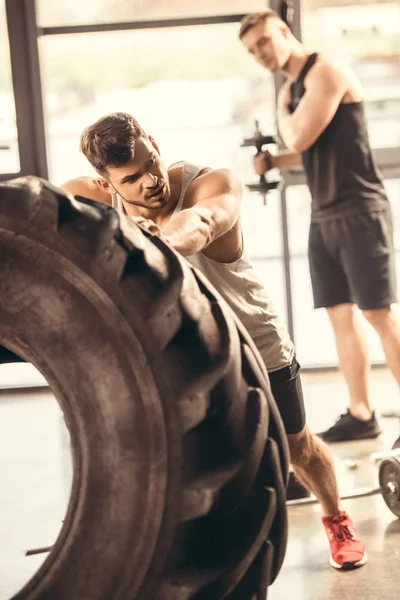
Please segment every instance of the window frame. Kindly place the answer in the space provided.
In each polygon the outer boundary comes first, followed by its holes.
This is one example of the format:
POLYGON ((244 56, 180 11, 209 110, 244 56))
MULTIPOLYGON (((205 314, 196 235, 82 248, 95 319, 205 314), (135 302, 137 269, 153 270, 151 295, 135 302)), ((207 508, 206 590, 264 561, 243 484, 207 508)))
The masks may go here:
MULTIPOLYGON (((38 39, 43 36, 69 34, 179 27, 233 23, 240 22, 245 14, 235 14, 136 21, 79 25, 38 27, 35 0, 5 0, 10 51, 13 87, 15 100, 20 166, 19 173, 0 174, 0 181, 29 174, 48 179, 45 122, 38 45, 38 39)), ((291 265, 291 260, 286 193, 288 187, 306 184, 304 172, 282 172, 283 184, 280 194, 280 204, 281 228, 286 296, 286 321, 293 340, 295 327, 293 312, 291 265)), ((373 149, 384 179, 398 179, 400 175, 399 167, 400 147, 373 149)), ((301 40, 301 0, 286 0, 293 11, 291 26, 294 35, 301 40)), ((264 4, 280 14, 283 0, 271 0, 264 4)), ((285 79, 280 75, 274 75, 275 96, 277 96, 285 79)), ((318 367, 309 366, 310 371, 320 370, 318 367)), ((323 371, 331 368, 324 366, 323 371)))

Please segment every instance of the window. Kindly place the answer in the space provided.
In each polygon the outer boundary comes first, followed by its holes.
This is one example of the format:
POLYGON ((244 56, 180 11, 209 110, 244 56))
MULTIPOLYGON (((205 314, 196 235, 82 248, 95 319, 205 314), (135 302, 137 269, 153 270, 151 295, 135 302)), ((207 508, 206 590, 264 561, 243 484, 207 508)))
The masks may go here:
POLYGON ((359 4, 345 5, 330 1, 306 0, 302 5, 302 39, 307 46, 350 65, 358 75, 364 87, 366 112, 371 143, 374 148, 395 147, 400 146, 400 4, 388 2, 363 2, 359 4))
MULTIPOLYGON (((369 0, 349 3, 336 0, 304 0, 301 4, 301 23, 302 39, 305 45, 351 67, 361 80, 365 93, 365 106, 371 144, 384 176, 386 189, 390 199, 394 218, 394 231, 397 269, 400 274, 400 215, 398 205, 400 183, 398 179, 391 179, 395 165, 395 155, 400 144, 400 63, 398 58, 400 53, 400 4, 392 2, 369 0)), ((298 185, 287 188, 287 206, 288 210, 293 306, 294 337, 301 364, 309 367, 329 365, 337 365, 335 342, 330 322, 324 310, 314 311, 307 255, 308 233, 310 214, 310 195, 306 185, 298 185)), ((374 330, 366 323, 369 341, 369 351, 372 362, 383 362, 384 358, 379 339, 374 330)))
MULTIPOLYGON (((2 554, 0 566, 0 598, 11 599, 34 575, 47 557, 47 553, 26 557, 23 550, 52 545, 57 538, 65 515, 70 493, 69 487, 71 454, 68 445, 60 437, 65 435, 65 428, 60 407, 51 393, 38 392, 25 394, 21 392, 16 395, 4 394, 1 399, 0 408, 0 437, 2 488, 0 499, 0 538, 8 550, 2 554)), ((0 365, 0 387, 7 383, 7 376, 3 378, 3 370, 11 365, 0 365)), ((20 377, 17 384, 23 384, 20 377)))
MULTIPOLYGON (((134 31, 46 36, 39 40, 45 97, 51 181, 57 185, 70 178, 94 173, 84 157, 78 152, 79 137, 84 128, 106 113, 124 111, 134 114, 145 128, 157 140, 166 165, 181 160, 207 166, 231 168, 245 182, 258 181, 251 166, 255 148, 240 148, 243 138, 253 135, 256 118, 265 134, 275 134, 274 90, 272 77, 249 56, 237 37, 239 24, 227 24, 134 31)), ((246 191, 242 203, 243 225, 248 255, 255 260, 255 267, 281 312, 285 312, 279 194, 271 193, 268 197, 268 206, 264 208, 261 196, 246 191)))
POLYGON ((244 178, 254 178, 250 157, 252 150, 240 148, 242 137, 253 134, 255 118, 259 119, 262 129, 269 133, 275 131, 273 104, 273 79, 248 56, 237 37, 238 24, 232 24, 116 32, 46 36, 40 39, 41 64, 45 98, 51 179, 56 184, 68 178, 88 171, 88 165, 78 152, 79 137, 84 128, 102 115, 116 111, 131 111, 156 138, 160 145, 167 163, 182 159, 182 155, 193 162, 213 166, 235 166, 244 178))

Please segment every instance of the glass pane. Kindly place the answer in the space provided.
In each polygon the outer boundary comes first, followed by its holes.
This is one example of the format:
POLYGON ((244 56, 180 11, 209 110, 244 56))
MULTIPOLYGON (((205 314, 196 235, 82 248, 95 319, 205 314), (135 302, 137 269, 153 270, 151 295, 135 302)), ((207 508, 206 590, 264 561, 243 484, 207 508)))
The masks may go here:
POLYGON ((96 23, 110 23, 115 22, 149 20, 218 15, 242 14, 264 9, 269 5, 265 0, 203 0, 199 2, 184 0, 154 0, 150 2, 143 0, 84 0, 71 0, 67 3, 57 3, 52 0, 36 0, 38 21, 41 26, 51 26, 96 23))
POLYGON ((273 303, 282 320, 287 324, 287 313, 284 272, 284 264, 282 254, 282 238, 280 208, 280 192, 273 191, 268 194, 267 201, 267 206, 263 206, 263 201, 259 195, 251 193, 245 193, 242 203, 242 224, 246 253, 257 275, 263 284, 268 296, 273 303))
MULTIPOLYGON (((282 238, 280 208, 280 194, 276 191, 271 191, 267 197, 267 205, 263 206, 263 200, 258 194, 245 192, 242 204, 242 219, 243 231, 248 234, 246 238, 247 255, 251 258, 257 260, 262 260, 266 257, 277 259, 282 257, 282 238)), ((234 172, 238 172, 237 168, 234 172)))
MULTIPOLYGON (((316 366, 337 365, 337 358, 335 344, 331 326, 325 310, 321 309, 314 310, 307 255, 308 235, 310 216, 310 198, 307 186, 292 186, 287 188, 287 197, 292 286, 294 330, 294 335, 297 352, 301 365, 309 367, 316 366)), ((391 202, 394 218, 397 278, 400 283, 400 210, 398 200, 400 189, 400 180, 386 180, 385 185, 391 202)), ((372 362, 384 362, 384 356, 378 336, 369 324, 365 323, 368 338, 370 358, 372 362)), ((400 312, 398 303, 393 309, 400 312)))
MULTIPOLYGON (((46 36, 40 39, 40 47, 46 110, 50 165, 50 179, 58 185, 67 179, 92 172, 89 164, 78 152, 79 138, 84 128, 98 118, 110 112, 123 111, 132 113, 157 140, 167 164, 184 159, 195 163, 234 169, 245 182, 257 180, 252 168, 253 148, 240 148, 243 138, 253 134, 255 118, 259 120, 261 129, 268 134, 275 134, 274 97, 273 81, 257 63, 251 59, 237 38, 238 24, 196 27, 56 36, 46 36)), ((257 204, 263 215, 261 197, 252 194, 243 204, 251 212, 257 204)))
POLYGON ((313 302, 307 257, 297 257, 291 259, 292 295, 294 330, 294 338, 298 360, 303 367, 308 367, 337 365, 337 357, 333 333, 325 310, 313 310, 313 302))
POLYGON ((0 173, 7 174, 18 173, 20 169, 19 160, 18 143, 13 90, 12 86, 11 69, 5 11, 5 0, 0 0, 0 105, 1 109, 0 114, 0 173))
POLYGON ((64 443, 65 427, 62 411, 51 390, 7 392, 5 388, 12 387, 12 382, 19 386, 28 383, 40 385, 47 380, 32 366, 18 363, 0 365, 0 387, 2 395, 0 405, 0 446, 2 483, 0 498, 0 538, 7 551, 2 552, 0 564, 0 598, 12 598, 34 575, 48 556, 48 552, 25 557, 25 551, 53 545, 60 532, 70 496, 70 482, 72 469, 70 448, 64 443), (21 379, 15 380, 18 372, 23 375, 21 379), (26 377, 28 370, 24 368, 30 367, 30 374, 26 377))
MULTIPOLYGON (((251 166, 255 148, 240 148, 243 138, 253 135, 255 118, 266 134, 275 134, 274 95, 273 80, 246 52, 237 38, 238 24, 197 27, 43 37, 40 45, 47 114, 47 127, 49 150, 50 178, 56 185, 76 176, 94 174, 86 159, 78 152, 79 136, 85 127, 101 116, 113 111, 124 111, 133 113, 158 142, 166 165, 182 159, 196 164, 230 168, 245 182, 258 181, 251 166)), ((248 255, 255 261, 254 265, 269 293, 285 317, 286 313, 284 286, 279 194, 271 191, 266 208, 260 195, 245 190, 242 206, 244 236, 248 255)))
POLYGON ((360 78, 365 90, 366 112, 368 120, 370 138, 372 146, 376 148, 400 146, 400 63, 398 58, 400 53, 400 3, 366 2, 344 6, 342 3, 330 0, 305 0, 302 4, 302 38, 306 45, 351 66, 360 78))

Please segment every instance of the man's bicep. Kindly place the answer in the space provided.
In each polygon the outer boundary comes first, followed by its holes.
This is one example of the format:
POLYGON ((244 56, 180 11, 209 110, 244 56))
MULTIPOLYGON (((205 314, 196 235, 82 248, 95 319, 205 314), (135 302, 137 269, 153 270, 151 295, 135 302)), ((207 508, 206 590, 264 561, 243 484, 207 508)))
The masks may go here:
POLYGON ((339 107, 343 94, 341 87, 327 84, 328 85, 320 85, 317 87, 306 92, 301 100, 297 109, 298 114, 303 113, 304 118, 314 119, 315 123, 328 124, 339 107))
POLYGON ((310 82, 305 93, 298 106, 293 116, 299 124, 299 133, 297 142, 294 150, 301 151, 311 146, 327 127, 332 120, 340 104, 345 92, 343 84, 331 75, 327 74, 310 82))
POLYGON ((227 169, 217 169, 209 172, 198 178, 198 179, 193 199, 195 204, 207 204, 211 202, 211 207, 214 203, 216 207, 218 204, 231 206, 233 210, 239 208, 243 192, 243 186, 239 178, 231 171, 227 169))
POLYGON ((202 217, 208 217, 214 221, 224 229, 233 225, 238 219, 240 212, 240 204, 243 191, 243 186, 240 180, 230 171, 225 169, 221 169, 210 172, 199 178, 193 198, 192 208, 202 217))

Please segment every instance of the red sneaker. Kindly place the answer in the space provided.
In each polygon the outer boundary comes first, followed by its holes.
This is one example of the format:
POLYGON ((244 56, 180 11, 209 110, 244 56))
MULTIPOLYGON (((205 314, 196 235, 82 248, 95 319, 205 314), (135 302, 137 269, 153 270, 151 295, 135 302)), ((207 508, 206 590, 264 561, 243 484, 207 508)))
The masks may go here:
POLYGON ((331 551, 330 562, 331 566, 337 569, 353 569, 361 566, 365 564, 367 560, 367 556, 364 547, 358 538, 352 522, 346 512, 342 512, 333 517, 323 517, 322 519, 330 544, 330 553, 331 551))

